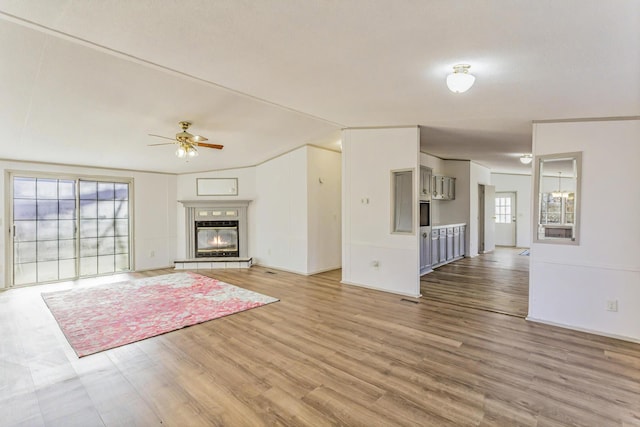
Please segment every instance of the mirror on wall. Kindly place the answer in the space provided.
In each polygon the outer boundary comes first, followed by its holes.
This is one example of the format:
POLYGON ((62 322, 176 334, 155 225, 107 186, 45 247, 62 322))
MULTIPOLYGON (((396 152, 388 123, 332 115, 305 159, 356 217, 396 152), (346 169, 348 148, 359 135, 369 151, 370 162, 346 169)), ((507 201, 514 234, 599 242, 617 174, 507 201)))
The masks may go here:
POLYGON ((238 178, 196 178, 196 188, 198 196, 238 196, 238 178))
POLYGON ((535 193, 537 197, 535 201, 535 208, 537 223, 534 240, 541 243, 578 244, 579 240, 579 209, 581 173, 581 152, 567 153, 537 156, 535 174, 535 193))

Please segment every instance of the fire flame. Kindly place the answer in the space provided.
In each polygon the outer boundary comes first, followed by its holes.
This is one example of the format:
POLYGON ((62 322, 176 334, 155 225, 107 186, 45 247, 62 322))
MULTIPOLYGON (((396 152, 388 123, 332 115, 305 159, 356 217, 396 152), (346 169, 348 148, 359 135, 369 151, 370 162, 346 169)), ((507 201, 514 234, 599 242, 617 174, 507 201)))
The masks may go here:
POLYGON ((208 240, 208 243, 212 246, 217 246, 222 245, 227 243, 218 235, 217 235, 212 238, 213 239, 208 240))

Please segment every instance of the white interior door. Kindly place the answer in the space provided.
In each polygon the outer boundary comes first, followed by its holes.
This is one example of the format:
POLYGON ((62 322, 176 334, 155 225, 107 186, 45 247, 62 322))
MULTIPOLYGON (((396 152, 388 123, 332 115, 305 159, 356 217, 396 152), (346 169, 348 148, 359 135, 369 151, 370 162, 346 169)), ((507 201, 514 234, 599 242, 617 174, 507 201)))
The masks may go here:
POLYGON ((499 192, 495 194, 495 215, 496 219, 495 224, 495 244, 499 246, 516 246, 516 192, 499 192))

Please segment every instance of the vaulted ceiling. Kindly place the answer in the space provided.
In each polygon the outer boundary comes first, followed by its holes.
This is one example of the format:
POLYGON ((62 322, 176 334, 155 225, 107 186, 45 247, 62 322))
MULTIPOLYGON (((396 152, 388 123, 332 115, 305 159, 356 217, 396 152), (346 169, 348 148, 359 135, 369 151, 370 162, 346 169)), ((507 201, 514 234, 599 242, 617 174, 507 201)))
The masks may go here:
POLYGON ((443 158, 470 159, 499 172, 527 173, 517 157, 531 151, 531 120, 640 115, 640 3, 636 0, 523 0, 344 0, 340 1, 260 0, 138 0, 134 1, 0 0, 0 158, 178 173, 254 165, 307 143, 337 149, 341 127, 423 125, 422 150, 443 158), (221 151, 200 148, 200 156, 187 162, 175 158, 173 146, 147 146, 162 141, 147 134, 175 135, 180 120, 192 120, 192 131, 226 147, 221 151), (477 83, 465 94, 453 94, 446 89, 445 78, 456 63, 469 63, 477 83))

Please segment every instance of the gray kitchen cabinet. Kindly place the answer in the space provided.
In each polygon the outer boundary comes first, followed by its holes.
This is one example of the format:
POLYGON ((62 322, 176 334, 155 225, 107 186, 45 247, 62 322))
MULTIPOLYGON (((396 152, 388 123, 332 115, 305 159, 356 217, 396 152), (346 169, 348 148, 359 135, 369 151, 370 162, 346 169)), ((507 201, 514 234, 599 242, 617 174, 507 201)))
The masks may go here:
POLYGON ((426 270, 426 272, 434 268, 461 258, 465 256, 465 240, 466 224, 453 224, 451 225, 441 225, 433 226, 430 233, 426 232, 421 235, 421 274, 425 273, 424 269, 426 260, 423 260, 423 254, 425 251, 425 246, 430 246, 430 264, 426 270))
POLYGON ((455 200, 455 182, 456 178, 438 175, 434 175, 432 181, 432 199, 441 200, 455 200))
POLYGON ((446 230, 447 246, 447 256, 446 261, 450 261, 454 259, 454 228, 449 226, 446 230))
POLYGON ((420 240, 421 238, 420 259, 420 274, 423 274, 431 270, 432 259, 431 254, 431 238, 430 227, 421 227, 420 240))
POLYGON ((432 169, 421 165, 420 170, 420 200, 427 201, 431 200, 432 188, 432 169))
POLYGON ((439 248, 439 231, 440 230, 436 229, 431 231, 431 267, 432 267, 440 263, 439 248))
POLYGON ((437 231, 439 231, 439 263, 443 263, 447 261, 447 228, 443 228, 437 231))

